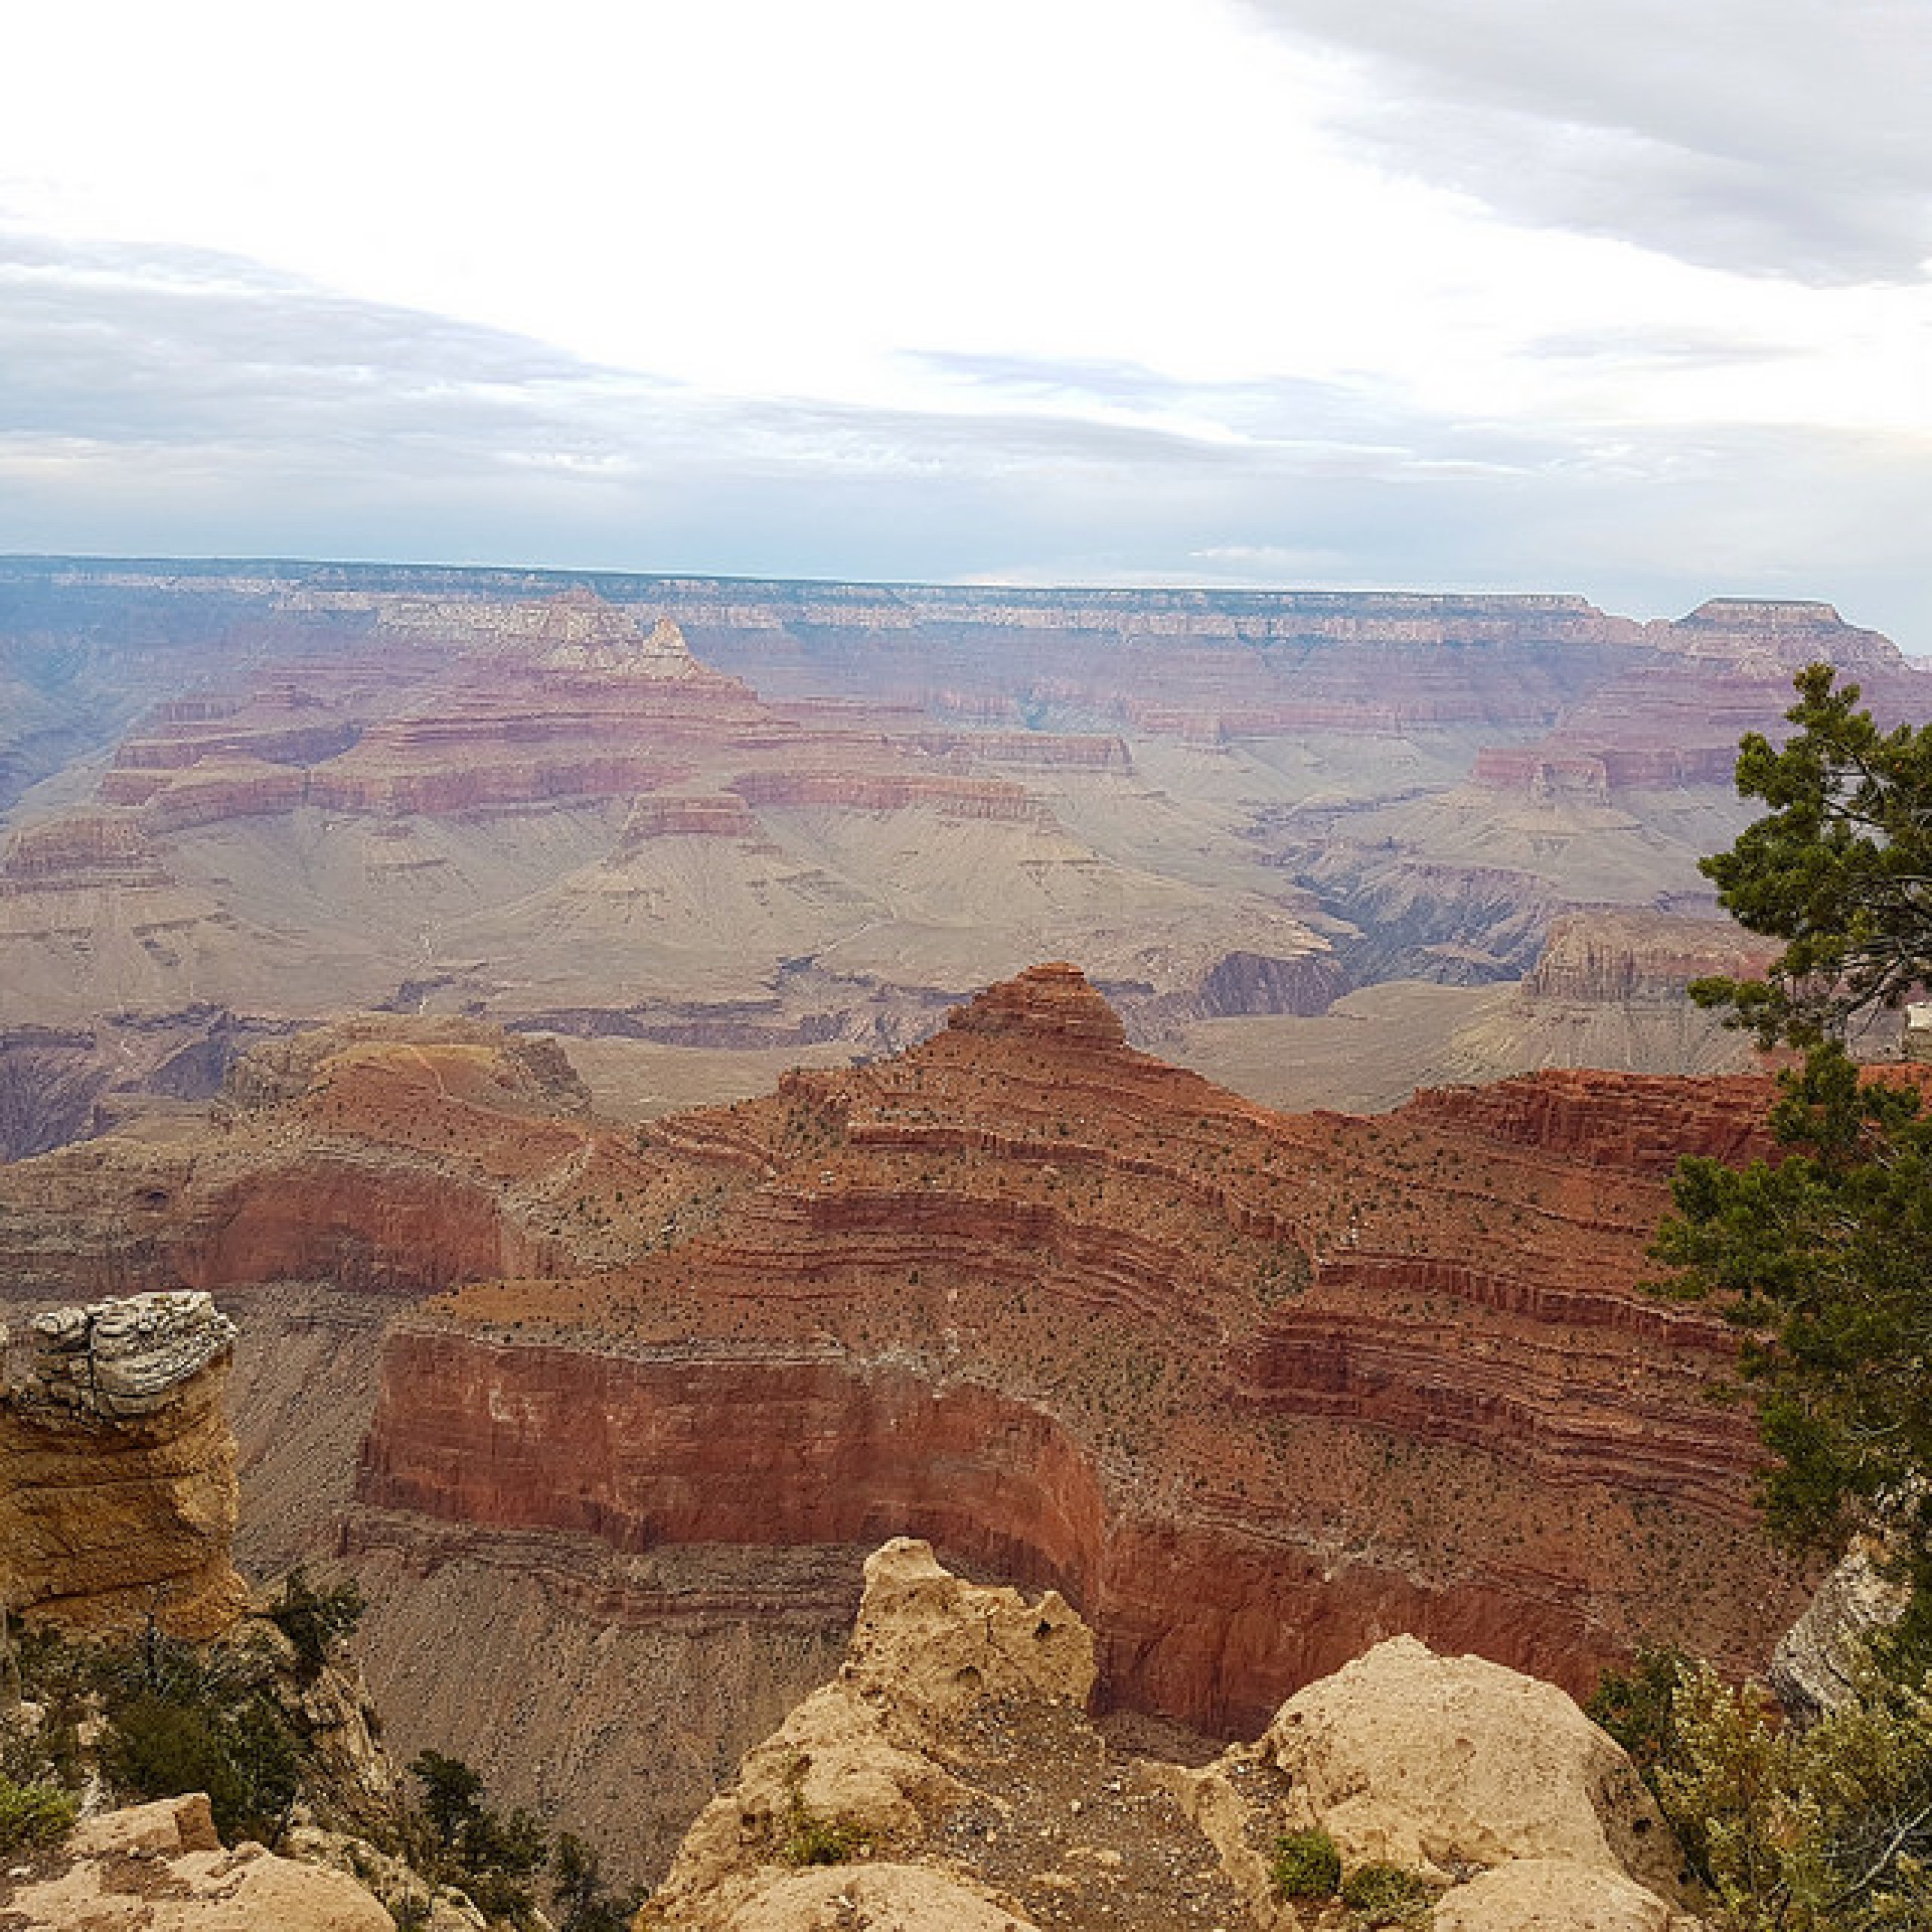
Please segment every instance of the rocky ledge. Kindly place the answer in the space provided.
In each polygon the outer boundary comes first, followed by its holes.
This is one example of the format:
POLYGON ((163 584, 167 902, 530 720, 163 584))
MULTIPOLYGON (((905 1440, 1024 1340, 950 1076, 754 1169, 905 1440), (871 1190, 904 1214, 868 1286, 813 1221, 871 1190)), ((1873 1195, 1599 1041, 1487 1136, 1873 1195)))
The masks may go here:
POLYGON ((178 1400, 184 1386, 230 1349, 237 1330, 204 1292, 142 1293, 125 1299, 55 1310, 32 1318, 33 1354, 13 1396, 22 1405, 44 1404, 111 1422, 156 1414, 178 1400))
POLYGON ((1438 1657, 1412 1638, 1391 1640, 1288 1701, 1259 1738, 1195 1768, 1116 1752, 1085 1716, 1095 1675, 1091 1634, 1053 1592, 1030 1603, 1012 1589, 980 1588, 946 1573, 926 1544, 897 1538, 871 1557, 856 1632, 838 1678, 802 1702, 694 1823, 664 1884, 637 1921, 641 1932, 794 1932, 872 1925, 906 1932, 1033 1932, 1033 1928, 1288 1928, 1319 1922, 1324 1904, 1288 1905, 1274 1886, 1270 1864, 1283 1833, 1323 1831, 1348 1873, 1372 1864, 1398 1867, 1434 1910, 1439 1932, 1519 1932, 1528 1927, 1600 1927, 1610 1932, 1688 1932, 1676 1846, 1625 1754, 1554 1688, 1475 1658, 1438 1657))

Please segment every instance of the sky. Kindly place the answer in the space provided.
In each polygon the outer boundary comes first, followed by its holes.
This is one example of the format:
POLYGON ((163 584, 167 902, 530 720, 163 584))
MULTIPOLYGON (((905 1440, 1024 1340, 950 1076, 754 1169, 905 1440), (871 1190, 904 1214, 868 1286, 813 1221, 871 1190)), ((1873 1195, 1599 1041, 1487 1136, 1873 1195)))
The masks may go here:
POLYGON ((1713 594, 1825 597, 1914 650, 1932 652, 1932 6, 1925 0, 628 0, 61 2, 15 10, 0 81, 0 551, 355 557, 866 579, 1576 591, 1634 615, 1676 614, 1713 594))

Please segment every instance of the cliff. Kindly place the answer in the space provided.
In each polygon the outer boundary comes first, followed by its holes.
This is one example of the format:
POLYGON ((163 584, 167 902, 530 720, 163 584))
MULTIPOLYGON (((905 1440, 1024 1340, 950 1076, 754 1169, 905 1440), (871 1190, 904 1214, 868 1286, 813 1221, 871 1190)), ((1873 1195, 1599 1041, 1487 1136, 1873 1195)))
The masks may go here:
POLYGON ((1408 1872, 1441 1925, 1484 1932, 1534 1925, 1612 1926, 1648 1932, 1682 1925, 1676 1846, 1627 1756, 1558 1691, 1472 1658, 1438 1658, 1409 1639, 1383 1644, 1284 1706, 1258 1740, 1198 1768, 1113 1749, 1084 1714, 1094 1675, 1092 1636, 1062 1600, 965 1584, 938 1565, 927 1544, 897 1540, 867 1560, 865 1595, 842 1669, 745 1758, 736 1780, 694 1823, 664 1885, 635 1921, 639 1932, 795 1931, 843 1923, 891 1925, 908 1932, 1030 1932, 1046 1926, 1160 1932, 1188 1923, 1276 1932, 1318 1920, 1325 1902, 1284 1903, 1270 1882, 1270 1862, 1286 1831, 1325 1832, 1349 1873, 1373 1861, 1408 1872))
POLYGON ((1119 1018, 1072 968, 1051 966, 994 988, 900 1059, 845 1073, 794 1073, 770 1100, 661 1120, 644 1138, 622 1200, 586 1182, 577 1217, 596 1226, 650 1205, 648 1239, 595 1272, 476 1284, 392 1330, 358 1487, 364 1504, 445 1522, 587 1535, 632 1553, 676 1544, 851 1544, 904 1526, 966 1559, 1064 1589, 1094 1622, 1107 1698, 1217 1729, 1258 1720, 1284 1692, 1346 1660, 1367 1631, 1400 1627, 1581 1688, 1661 1621, 1698 1648, 1739 1661, 1756 1656, 1798 1600, 1799 1582, 1763 1554, 1751 1498, 1758 1450, 1748 1418, 1704 1399, 1733 1343, 1711 1317, 1646 1298, 1635 1287, 1675 1154, 1753 1150, 1765 1085, 1552 1075, 1472 1093, 1432 1094, 1381 1120, 1276 1116, 1126 1046, 1119 1018))
POLYGON ((230 1562, 237 1505, 234 1445, 222 1406, 233 1329, 203 1294, 148 1294, 44 1314, 33 1320, 26 1362, 0 1400, 0 1604, 15 1612, 82 1630, 137 1628, 151 1610, 175 1634, 206 1638, 226 1629, 242 1609, 246 1594, 230 1562))

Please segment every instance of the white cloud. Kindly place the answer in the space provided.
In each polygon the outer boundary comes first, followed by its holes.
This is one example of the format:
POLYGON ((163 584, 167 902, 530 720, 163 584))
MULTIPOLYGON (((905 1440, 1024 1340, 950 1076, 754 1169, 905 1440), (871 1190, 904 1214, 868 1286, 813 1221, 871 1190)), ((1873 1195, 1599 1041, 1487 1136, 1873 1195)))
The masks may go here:
POLYGON ((68 0, 10 22, 10 93, 0 143, 0 488, 22 542, 244 547, 474 555, 832 574, 1165 574, 1320 567, 1328 580, 1542 584, 1670 598, 1724 570, 1844 598, 1869 580, 1916 621, 1912 502, 1932 477, 1932 295, 1922 273, 1932 170, 1920 124, 1924 15, 1886 0, 1378 0, 711 1, 700 7, 557 0, 541 14, 427 0, 306 9, 68 0))

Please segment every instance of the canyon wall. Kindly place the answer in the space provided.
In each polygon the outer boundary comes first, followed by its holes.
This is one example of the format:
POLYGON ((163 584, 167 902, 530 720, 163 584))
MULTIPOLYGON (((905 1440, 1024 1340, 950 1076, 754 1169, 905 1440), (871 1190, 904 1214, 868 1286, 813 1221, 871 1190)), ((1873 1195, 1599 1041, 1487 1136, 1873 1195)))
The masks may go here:
POLYGON ((715 1177, 664 1220, 656 1252, 590 1275, 473 1285, 392 1330, 358 1495, 390 1516, 589 1537, 632 1554, 685 1545, 854 1545, 897 1527, 928 1535, 968 1562, 1061 1587, 1095 1622, 1109 1697, 1216 1730, 1242 1722, 1359 1648, 1364 1631, 1406 1628, 1585 1688, 1658 1624, 1705 1652, 1742 1662, 1766 1646, 1799 1586, 1760 1546, 1753 1497, 1759 1450, 1749 1417, 1705 1399, 1733 1344, 1714 1318, 1638 1293, 1644 1241, 1677 1153, 1756 1151, 1766 1085, 1559 1074, 1431 1095, 1381 1120, 1274 1116, 1128 1048, 1118 1016, 1064 966, 997 986, 900 1060, 848 1074, 794 1074, 771 1100, 657 1123, 641 1157, 694 1162, 715 1177))

